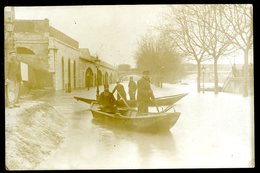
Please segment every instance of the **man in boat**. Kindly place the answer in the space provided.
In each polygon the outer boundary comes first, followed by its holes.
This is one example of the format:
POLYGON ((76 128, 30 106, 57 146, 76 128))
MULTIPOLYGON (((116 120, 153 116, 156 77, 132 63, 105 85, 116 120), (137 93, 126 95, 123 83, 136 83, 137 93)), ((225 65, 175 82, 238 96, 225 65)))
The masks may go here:
POLYGON ((135 96, 137 88, 137 85, 135 81, 133 81, 133 77, 131 75, 130 80, 128 86, 128 91, 130 98, 130 100, 135 100, 135 96))
POLYGON ((104 90, 100 95, 98 98, 98 103, 102 106, 101 110, 105 112, 114 113, 117 111, 116 102, 116 101, 113 94, 109 91, 109 85, 107 84, 104 85, 104 90))
POLYGON ((148 111, 148 106, 152 98, 153 99, 154 99, 154 95, 152 90, 151 88, 149 75, 149 71, 145 71, 143 72, 143 76, 137 83, 137 98, 138 108, 138 112, 143 113, 147 113, 148 111))
POLYGON ((115 88, 113 89, 112 93, 113 95, 116 90, 117 92, 117 100, 120 100, 121 98, 125 100, 126 102, 126 93, 124 89, 124 87, 121 83, 120 85, 120 81, 118 80, 117 80, 115 88))

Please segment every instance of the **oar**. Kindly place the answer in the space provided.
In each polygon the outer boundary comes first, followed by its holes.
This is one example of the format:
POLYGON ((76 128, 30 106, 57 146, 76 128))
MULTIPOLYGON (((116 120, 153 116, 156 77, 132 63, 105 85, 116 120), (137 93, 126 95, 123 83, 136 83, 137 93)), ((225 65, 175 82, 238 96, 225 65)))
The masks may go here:
POLYGON ((153 93, 152 91, 152 93, 153 99, 152 99, 155 105, 158 112, 159 113, 160 112, 158 106, 156 99, 153 93))
POLYGON ((166 112, 175 106, 173 103, 172 105, 170 105, 162 111, 162 113, 166 112))
POLYGON ((130 111, 131 108, 130 107, 125 100, 121 95, 120 92, 117 91, 117 92, 122 99, 124 103, 130 111))
POLYGON ((157 103, 156 99, 153 99, 155 105, 158 112, 159 112, 158 104, 157 103))

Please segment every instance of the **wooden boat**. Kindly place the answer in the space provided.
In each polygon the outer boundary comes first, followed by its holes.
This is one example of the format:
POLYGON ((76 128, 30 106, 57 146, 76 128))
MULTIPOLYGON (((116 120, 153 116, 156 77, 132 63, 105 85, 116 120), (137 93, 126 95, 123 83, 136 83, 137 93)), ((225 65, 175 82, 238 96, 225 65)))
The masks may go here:
POLYGON ((152 132, 169 131, 175 124, 179 118, 180 112, 167 112, 173 107, 175 103, 188 94, 188 93, 181 94, 170 96, 156 98, 155 101, 150 103, 149 106, 156 106, 158 112, 140 113, 136 110, 136 102, 127 101, 119 102, 117 104, 117 112, 108 112, 104 110, 97 100, 74 96, 75 99, 82 101, 86 103, 91 104, 90 110, 94 119, 108 125, 115 127, 119 127, 130 130, 137 131, 148 132, 152 132), (160 112, 159 111, 158 106, 168 106, 160 112))
POLYGON ((148 132, 154 132, 169 131, 175 124, 179 118, 180 114, 180 112, 166 112, 170 109, 174 105, 168 106, 168 108, 163 111, 155 113, 145 113, 141 114, 136 111, 138 110, 132 109, 125 109, 119 108, 117 113, 114 113, 104 112, 98 103, 92 103, 91 106, 91 111, 94 119, 100 121, 105 124, 109 124, 113 126, 113 127, 117 127, 135 131, 148 132))
MULTIPOLYGON (((149 105, 150 106, 163 106, 172 105, 179 101, 181 99, 189 93, 183 93, 181 94, 174 95, 170 96, 167 96, 155 98, 155 100, 150 102, 149 105)), ((75 99, 89 104, 93 103, 97 103, 98 102, 94 99, 90 99, 76 96, 74 96, 75 99)), ((136 107, 137 105, 137 101, 133 101, 127 100, 127 104, 131 107, 136 107)), ((117 105, 119 107, 125 107, 126 105, 122 102, 118 102, 117 105)))

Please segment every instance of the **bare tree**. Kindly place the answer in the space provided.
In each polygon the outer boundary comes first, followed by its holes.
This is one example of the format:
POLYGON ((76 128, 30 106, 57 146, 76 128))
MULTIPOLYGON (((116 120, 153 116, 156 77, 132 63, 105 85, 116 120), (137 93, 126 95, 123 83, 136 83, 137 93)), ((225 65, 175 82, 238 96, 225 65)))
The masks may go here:
POLYGON ((206 51, 208 55, 212 57, 214 64, 214 90, 215 94, 217 94, 219 89, 218 84, 218 60, 222 57, 231 53, 234 52, 235 49, 231 41, 226 37, 224 33, 219 30, 220 25, 218 24, 221 22, 222 18, 222 14, 220 11, 222 7, 221 5, 204 5, 197 8, 193 8, 194 12, 197 17, 197 23, 202 29, 197 32, 198 34, 193 34, 197 37, 198 41, 201 38, 196 35, 201 35, 205 37, 201 42, 202 48, 206 51), (204 34, 200 34, 201 32, 204 34))
POLYGON ((224 19, 223 18, 227 17, 227 14, 223 14, 224 5, 188 5, 183 7, 177 6, 178 7, 170 6, 170 12, 166 17, 167 24, 161 28, 164 34, 166 39, 171 40, 173 46, 177 46, 180 51, 185 55, 196 61, 197 65, 197 83, 198 93, 200 90, 201 63, 206 60, 212 59, 214 63, 214 91, 217 95, 219 89, 218 84, 218 60, 223 57, 235 51, 236 47, 233 43, 232 38, 236 38, 237 33, 234 32, 230 26, 223 23, 224 19))
POLYGON ((248 95, 248 58, 249 50, 252 48, 253 44, 253 9, 252 5, 244 4, 237 4, 233 5, 225 5, 220 9, 220 13, 221 11, 223 17, 220 23, 220 28, 219 26, 220 31, 224 33, 227 38, 238 48, 244 52, 244 65, 243 72, 244 76, 243 81, 243 96, 247 97, 248 95))
POLYGON ((142 37, 139 42, 138 49, 135 56, 138 70, 147 70, 151 71, 151 75, 155 78, 157 83, 162 87, 162 83, 163 79, 169 81, 171 81, 180 77, 181 64, 181 60, 179 54, 164 42, 164 40, 151 35, 147 35, 143 37, 142 37))
POLYGON ((193 60, 197 63, 197 91, 200 92, 201 65, 201 64, 206 58, 206 52, 203 47, 204 43, 203 43, 206 39, 205 32, 203 32, 203 26, 199 25, 198 18, 194 14, 194 9, 199 7, 189 5, 184 7, 176 6, 178 7, 170 6, 170 11, 166 17, 166 24, 160 28, 166 38, 171 42, 173 47, 177 47, 180 52, 185 56, 193 60))

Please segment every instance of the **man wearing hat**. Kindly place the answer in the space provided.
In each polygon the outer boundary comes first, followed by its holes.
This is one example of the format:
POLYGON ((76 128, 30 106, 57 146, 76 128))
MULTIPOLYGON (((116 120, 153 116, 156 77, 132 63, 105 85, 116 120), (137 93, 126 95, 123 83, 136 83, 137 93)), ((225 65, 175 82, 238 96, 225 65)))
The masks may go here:
POLYGON ((120 81, 118 80, 117 79, 116 85, 112 92, 113 95, 116 90, 117 92, 117 100, 120 100, 120 98, 124 99, 126 102, 126 93, 124 89, 124 87, 121 83, 120 85, 120 81))
POLYGON ((116 106, 116 101, 113 94, 109 91, 109 85, 107 84, 104 85, 104 90, 100 95, 98 99, 99 104, 103 106, 102 107, 101 109, 106 112, 113 113, 115 113, 117 109, 116 106))
POLYGON ((138 112, 143 113, 147 113, 148 111, 148 106, 151 99, 154 99, 154 95, 152 90, 151 88, 149 75, 149 71, 145 71, 143 72, 143 76, 137 83, 137 98, 138 108, 138 112))
POLYGON ((9 103, 9 107, 11 108, 19 106, 18 104, 19 94, 21 79, 21 74, 20 63, 17 59, 17 55, 15 51, 11 51, 10 53, 9 51, 9 57, 10 57, 7 62, 7 80, 6 78, 7 85, 8 99, 9 103))
POLYGON ((131 75, 130 80, 128 84, 128 91, 130 98, 130 100, 135 100, 136 91, 137 89, 137 85, 135 81, 134 81, 132 76, 131 75))

